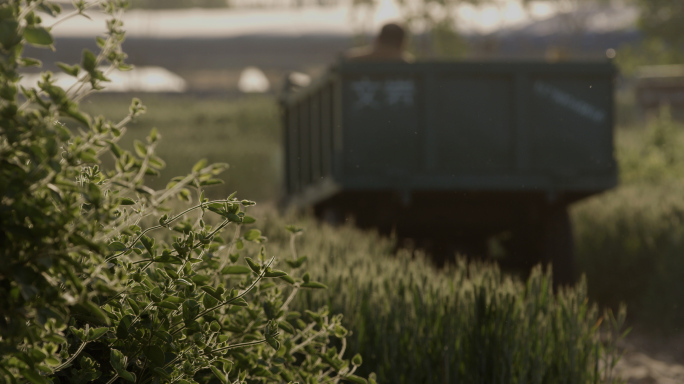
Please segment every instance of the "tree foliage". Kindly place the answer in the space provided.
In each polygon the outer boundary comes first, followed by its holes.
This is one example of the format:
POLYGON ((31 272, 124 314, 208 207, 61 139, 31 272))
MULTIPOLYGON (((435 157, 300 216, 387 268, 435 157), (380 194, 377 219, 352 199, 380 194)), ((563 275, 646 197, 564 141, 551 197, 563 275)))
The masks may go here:
POLYGON ((672 50, 676 50, 680 52, 684 51, 684 2, 677 0, 635 0, 639 10, 639 17, 638 24, 639 28, 648 39, 660 39, 666 43, 672 50))

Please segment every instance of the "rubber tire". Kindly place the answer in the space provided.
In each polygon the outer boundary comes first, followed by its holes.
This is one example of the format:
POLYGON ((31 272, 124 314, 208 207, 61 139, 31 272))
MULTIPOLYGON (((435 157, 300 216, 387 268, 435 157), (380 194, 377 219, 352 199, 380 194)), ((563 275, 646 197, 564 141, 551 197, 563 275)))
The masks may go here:
POLYGON ((571 285, 576 282, 575 267, 575 253, 572 226, 566 205, 550 206, 545 215, 544 232, 542 247, 542 259, 547 262, 551 262, 553 269, 553 279, 555 287, 571 285))

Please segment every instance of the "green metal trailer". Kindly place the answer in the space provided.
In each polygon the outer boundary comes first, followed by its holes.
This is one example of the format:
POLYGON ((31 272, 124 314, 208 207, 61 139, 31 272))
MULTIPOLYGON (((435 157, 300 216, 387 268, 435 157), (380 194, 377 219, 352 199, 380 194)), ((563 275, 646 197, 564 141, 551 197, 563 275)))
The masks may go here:
POLYGON ((376 228, 451 252, 491 255, 493 237, 500 240, 508 262, 522 267, 541 261, 553 262, 558 282, 572 281, 572 236, 566 208, 573 202, 616 186, 617 170, 613 152, 613 82, 616 68, 608 62, 582 63, 494 62, 356 63, 342 61, 309 87, 281 98, 285 153, 285 202, 290 205, 313 207, 318 216, 331 220, 354 216, 358 225, 376 228))

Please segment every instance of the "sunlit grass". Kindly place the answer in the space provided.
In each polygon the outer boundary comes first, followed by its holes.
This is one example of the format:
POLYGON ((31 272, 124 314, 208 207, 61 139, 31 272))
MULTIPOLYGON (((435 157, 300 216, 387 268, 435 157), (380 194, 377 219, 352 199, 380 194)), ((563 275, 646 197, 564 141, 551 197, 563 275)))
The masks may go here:
MULTIPOLYGON (((210 162, 224 162, 230 165, 229 171, 222 175, 227 184, 207 189, 208 197, 223 197, 237 190, 242 195, 262 201, 277 198, 281 184, 281 162, 282 154, 277 104, 272 97, 246 97, 241 99, 203 98, 188 96, 149 96, 140 97, 148 109, 147 113, 128 126, 128 130, 121 142, 122 147, 130 149, 134 139, 143 140, 152 127, 156 127, 163 138, 157 148, 157 154, 166 161, 166 167, 159 177, 150 178, 149 184, 154 187, 161 188, 174 176, 186 174, 200 158, 205 158, 210 162)), ((99 95, 82 106, 90 114, 102 114, 108 117, 119 117, 126 114, 131 97, 121 96, 99 95)))

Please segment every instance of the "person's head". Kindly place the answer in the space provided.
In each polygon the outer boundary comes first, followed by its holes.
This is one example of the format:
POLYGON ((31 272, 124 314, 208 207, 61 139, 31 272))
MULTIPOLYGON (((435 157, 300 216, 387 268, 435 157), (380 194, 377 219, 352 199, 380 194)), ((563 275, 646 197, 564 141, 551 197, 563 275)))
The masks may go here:
POLYGON ((403 49, 405 41, 405 31, 403 27, 398 24, 394 23, 388 23, 383 26, 376 40, 376 45, 380 47, 398 49, 396 50, 403 49))

